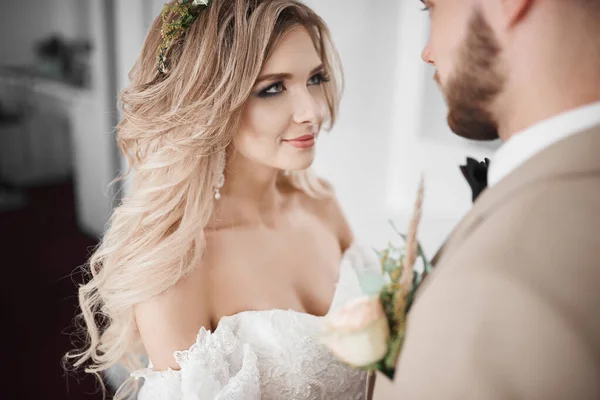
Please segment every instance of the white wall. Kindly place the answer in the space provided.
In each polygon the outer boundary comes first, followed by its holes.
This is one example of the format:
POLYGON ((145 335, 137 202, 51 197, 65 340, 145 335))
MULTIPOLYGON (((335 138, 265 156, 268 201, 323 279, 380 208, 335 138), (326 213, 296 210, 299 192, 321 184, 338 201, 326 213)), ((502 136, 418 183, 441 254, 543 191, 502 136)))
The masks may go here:
POLYGON ((106 1, 86 0, 76 0, 86 2, 89 21, 89 28, 94 47, 90 64, 91 68, 91 90, 81 92, 74 100, 70 111, 72 134, 74 163, 75 167, 74 177, 77 212, 77 219, 81 229, 92 235, 101 235, 110 216, 115 202, 117 186, 109 185, 117 174, 116 146, 113 130, 116 119, 116 97, 114 91, 114 72, 112 67, 114 62, 114 53, 108 32, 110 28, 111 10, 106 1))
MULTIPOLYGON (((116 65, 117 79, 117 89, 119 92, 126 88, 129 82, 128 75, 135 62, 139 55, 148 30, 153 21, 160 13, 165 2, 164 0, 134 0, 122 1, 115 2, 116 65)), ((128 179, 123 181, 123 194, 128 193, 131 187, 133 172, 128 179)), ((127 164, 125 158, 120 154, 120 173, 127 171, 127 164)))

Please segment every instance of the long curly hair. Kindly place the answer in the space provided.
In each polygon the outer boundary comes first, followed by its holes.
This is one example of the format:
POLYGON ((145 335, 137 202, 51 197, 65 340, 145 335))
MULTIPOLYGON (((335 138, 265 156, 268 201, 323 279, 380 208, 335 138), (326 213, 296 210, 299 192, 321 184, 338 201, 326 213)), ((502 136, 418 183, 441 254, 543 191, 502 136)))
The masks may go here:
MULTIPOLYGON (((162 17, 157 17, 150 28, 140 55, 129 76, 131 83, 121 94, 123 118, 117 129, 117 143, 129 166, 126 176, 133 170, 131 191, 114 211, 102 240, 85 267, 89 281, 79 288, 80 315, 78 320, 86 339, 83 349, 66 354, 66 359, 75 369, 84 366, 86 371, 97 375, 119 363, 130 371, 143 367, 140 357, 144 352, 134 317, 134 306, 166 291, 201 264, 204 246, 204 229, 213 211, 214 190, 222 165, 222 156, 237 131, 244 105, 264 64, 284 34, 296 26, 306 27, 331 79, 324 87, 329 114, 329 130, 334 124, 342 90, 342 69, 326 24, 310 8, 295 0, 213 0, 212 4, 202 11, 185 36, 173 43, 168 52, 169 71, 162 75, 157 68, 157 50, 161 44, 162 17)), ((307 170, 291 174, 290 183, 313 197, 321 195, 328 190, 307 170)))

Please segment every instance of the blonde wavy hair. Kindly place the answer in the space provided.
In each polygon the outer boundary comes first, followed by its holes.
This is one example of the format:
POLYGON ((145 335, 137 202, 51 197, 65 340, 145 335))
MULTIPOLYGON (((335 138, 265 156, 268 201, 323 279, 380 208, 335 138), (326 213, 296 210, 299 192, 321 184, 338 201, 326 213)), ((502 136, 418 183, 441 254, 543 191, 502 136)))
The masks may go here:
MULTIPOLYGON (((334 124, 342 90, 342 69, 326 24, 308 7, 295 0, 213 0, 188 30, 186 36, 173 44, 168 52, 169 72, 163 75, 157 71, 157 50, 161 43, 162 17, 156 18, 149 31, 139 58, 130 73, 131 85, 120 94, 124 118, 117 128, 117 142, 130 167, 128 173, 134 170, 132 190, 115 210, 100 244, 85 267, 90 280, 79 288, 80 320, 86 339, 84 349, 67 354, 66 359, 75 368, 86 366, 86 372, 98 375, 118 363, 131 371, 142 367, 140 357, 144 352, 134 317, 134 306, 166 291, 201 263, 204 246, 204 229, 213 211, 214 190, 222 165, 222 157, 237 131, 243 108, 264 64, 285 33, 297 26, 303 26, 308 30, 331 80, 323 85, 329 112, 329 130, 334 124)), ((291 184, 314 197, 326 194, 327 188, 308 171, 300 171, 287 178, 291 184)))

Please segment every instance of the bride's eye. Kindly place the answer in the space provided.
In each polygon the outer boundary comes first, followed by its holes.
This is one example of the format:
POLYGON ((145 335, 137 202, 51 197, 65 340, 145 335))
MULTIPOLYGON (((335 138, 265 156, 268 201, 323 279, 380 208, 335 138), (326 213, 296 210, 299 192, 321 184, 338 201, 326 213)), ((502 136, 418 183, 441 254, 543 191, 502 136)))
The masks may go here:
POLYGON ((274 96, 284 91, 285 89, 283 82, 278 82, 262 90, 258 93, 258 97, 264 97, 262 98, 274 96))
POLYGON ((311 77, 308 81, 308 85, 319 85, 326 82, 329 82, 330 78, 323 73, 324 72, 319 72, 311 77))

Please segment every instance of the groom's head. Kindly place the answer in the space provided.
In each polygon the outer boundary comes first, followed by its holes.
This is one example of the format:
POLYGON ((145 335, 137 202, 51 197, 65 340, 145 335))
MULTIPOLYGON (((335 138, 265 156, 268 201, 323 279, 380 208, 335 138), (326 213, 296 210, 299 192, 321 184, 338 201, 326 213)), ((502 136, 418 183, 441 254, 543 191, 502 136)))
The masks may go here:
MULTIPOLYGON (((558 81, 560 76, 581 72, 581 66, 593 57, 600 58, 600 0, 421 0, 430 10, 430 39, 422 55, 424 61, 436 67, 435 79, 444 94, 449 109, 448 122, 451 129, 458 135, 474 140, 491 140, 499 138, 499 129, 509 130, 507 116, 514 114, 515 99, 522 99, 527 88, 544 88, 544 82, 566 83, 558 81), (588 49, 582 52, 588 59, 573 59, 573 47, 588 49), (570 60, 565 60, 565 52, 569 52, 570 60), (537 79, 537 86, 529 83, 537 79)), ((535 94, 527 93, 528 99, 535 98, 535 94)), ((533 111, 538 104, 529 104, 533 111)))

